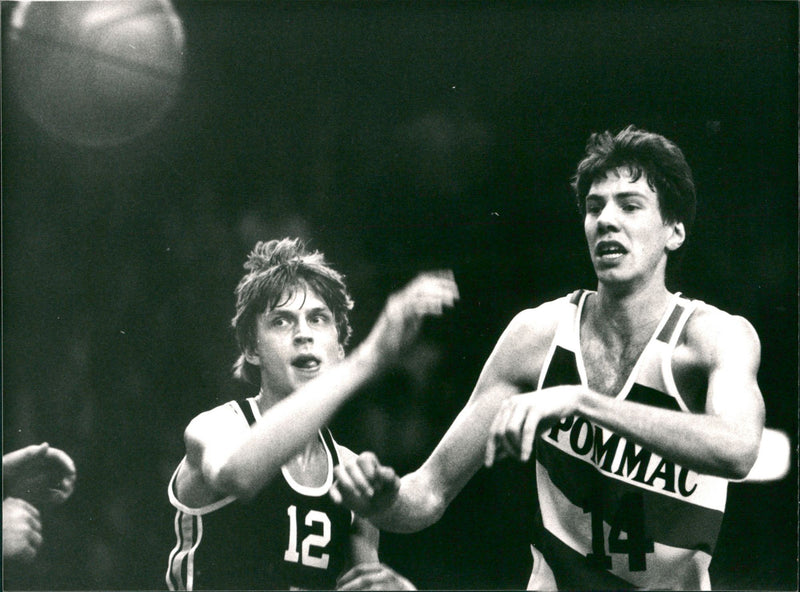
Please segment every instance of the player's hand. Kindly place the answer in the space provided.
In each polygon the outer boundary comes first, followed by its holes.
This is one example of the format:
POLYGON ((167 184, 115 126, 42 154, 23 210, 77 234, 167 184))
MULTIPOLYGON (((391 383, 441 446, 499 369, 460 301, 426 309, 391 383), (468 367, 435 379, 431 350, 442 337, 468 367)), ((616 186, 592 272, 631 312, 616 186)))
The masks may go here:
POLYGON ((9 497, 3 500, 3 560, 13 560, 31 563, 36 556, 42 543, 41 524, 39 511, 24 499, 9 497))
POLYGON ((379 317, 368 336, 359 349, 380 367, 393 363, 415 339, 426 316, 441 316, 446 308, 452 307, 459 298, 458 289, 451 270, 421 273, 401 290, 390 295, 379 317))
POLYGON ((23 499, 36 505, 61 504, 70 497, 74 489, 76 478, 76 469, 73 461, 69 455, 60 449, 50 447, 47 443, 32 445, 3 455, 3 478, 4 494, 23 499))
POLYGON ((397 498, 400 486, 400 479, 392 468, 380 464, 374 453, 370 452, 364 452, 356 457, 340 463, 335 469, 335 480, 330 492, 331 499, 336 503, 344 506, 366 518, 381 512, 391 506, 397 498))
POLYGON ((337 590, 416 590, 415 586, 407 579, 382 563, 363 563, 357 565, 348 571, 337 580, 337 590))
POLYGON ((566 385, 516 395, 503 401, 491 426, 485 454, 485 465, 490 468, 495 461, 509 456, 526 463, 531 457, 535 437, 553 426, 559 419, 572 415, 576 412, 578 399, 582 386, 566 385))

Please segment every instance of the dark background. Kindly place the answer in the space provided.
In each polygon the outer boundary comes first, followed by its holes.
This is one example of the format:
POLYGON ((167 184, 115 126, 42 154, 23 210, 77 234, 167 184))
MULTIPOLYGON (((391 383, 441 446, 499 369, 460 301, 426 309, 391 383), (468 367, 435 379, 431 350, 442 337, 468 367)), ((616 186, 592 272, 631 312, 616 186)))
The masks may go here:
MULTIPOLYGON (((80 479, 70 502, 45 514, 45 544, 35 571, 5 584, 44 589, 163 589, 167 555, 174 541, 166 485, 182 454, 182 430, 193 415, 246 391, 229 378, 236 351, 229 323, 242 263, 255 241, 289 235, 305 237, 346 275, 357 303, 353 319, 355 343, 365 336, 387 295, 423 268, 450 267, 463 295, 457 309, 428 327, 410 363, 345 407, 332 426, 339 441, 356 450, 373 449, 404 473, 423 461, 466 400, 495 341, 515 312, 578 288, 595 286, 568 183, 589 133, 633 124, 671 137, 683 148, 696 176, 699 216, 677 289, 749 319, 762 339, 760 379, 769 425, 797 437, 797 4, 793 2, 324 3, 174 2, 186 35, 180 92, 162 124, 125 144, 91 148, 48 134, 25 110, 13 83, 3 84, 3 446, 6 451, 43 440, 64 449, 76 460, 80 479)), ((382 558, 424 588, 524 588, 530 567, 524 527, 530 512, 516 467, 506 464, 477 474, 437 525, 412 536, 383 535, 382 558)), ((774 484, 731 484, 727 516, 712 567, 712 582, 720 589, 797 589, 797 472, 774 484)), ((7 33, 14 2, 2 2, 4 83, 17 58, 7 33)))

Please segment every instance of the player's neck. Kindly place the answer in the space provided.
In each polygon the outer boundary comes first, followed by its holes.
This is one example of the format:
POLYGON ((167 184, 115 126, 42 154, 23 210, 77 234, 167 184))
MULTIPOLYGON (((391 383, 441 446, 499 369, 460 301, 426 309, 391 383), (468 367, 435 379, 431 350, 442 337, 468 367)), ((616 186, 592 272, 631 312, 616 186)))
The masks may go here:
POLYGON ((259 410, 262 415, 269 409, 286 397, 274 392, 268 388, 266 388, 262 385, 258 395, 255 398, 259 410))
POLYGON ((663 285, 644 290, 625 292, 605 289, 602 283, 598 288, 597 296, 589 302, 588 318, 594 330, 602 337, 629 339, 636 341, 648 338, 666 311, 672 295, 663 285))

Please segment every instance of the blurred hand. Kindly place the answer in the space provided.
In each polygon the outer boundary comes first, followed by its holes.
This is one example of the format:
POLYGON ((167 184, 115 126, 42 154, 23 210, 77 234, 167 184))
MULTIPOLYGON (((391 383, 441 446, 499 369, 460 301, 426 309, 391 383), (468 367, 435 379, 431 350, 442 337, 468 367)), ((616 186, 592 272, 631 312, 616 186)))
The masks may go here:
POLYGON ((582 387, 574 385, 564 385, 516 395, 503 401, 491 426, 485 454, 485 464, 488 468, 497 460, 509 456, 526 463, 531 457, 535 437, 551 427, 560 419, 574 414, 582 387))
POLYGON ((3 560, 13 560, 25 562, 31 562, 35 558, 42 543, 40 512, 26 500, 10 497, 3 500, 3 560))
POLYGON ((459 298, 458 290, 452 271, 442 271, 422 273, 402 289, 389 296, 382 312, 369 334, 360 347, 361 351, 371 358, 376 365, 383 366, 393 363, 415 339, 426 316, 441 316, 446 308, 452 307, 459 298))
POLYGON ((384 564, 378 563, 363 563, 355 566, 337 580, 337 590, 416 590, 415 586, 408 580, 384 564))
POLYGON ((74 489, 76 477, 76 470, 73 460, 62 450, 51 447, 46 443, 26 447, 4 455, 3 460, 2 472, 4 495, 20 498, 36 505, 61 504, 70 497, 74 489))
POLYGON ((396 499, 400 488, 400 479, 392 468, 381 465, 373 452, 363 452, 357 457, 341 463, 336 467, 334 473, 335 479, 329 495, 335 503, 342 505, 362 516, 367 518, 384 510, 391 506, 396 499))

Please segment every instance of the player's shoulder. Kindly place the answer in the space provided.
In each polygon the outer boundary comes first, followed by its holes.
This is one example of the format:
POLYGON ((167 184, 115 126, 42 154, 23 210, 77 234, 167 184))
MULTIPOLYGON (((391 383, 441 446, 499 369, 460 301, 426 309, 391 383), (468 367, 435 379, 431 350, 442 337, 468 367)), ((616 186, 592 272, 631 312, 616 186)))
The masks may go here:
POLYGON ((509 324, 508 331, 518 336, 522 334, 533 336, 547 335, 551 333, 566 314, 570 313, 574 306, 574 293, 546 301, 539 304, 522 310, 515 315, 509 324))
MULTIPOLYGON (((197 414, 190 422, 186 429, 186 435, 192 435, 196 436, 204 434, 208 432, 212 433, 216 433, 220 431, 226 431, 230 428, 238 428, 242 426, 242 421, 247 422, 237 401, 229 401, 197 414)), ((249 404, 248 400, 243 404, 249 404)))
POLYGON ((760 341, 753 325, 743 316, 730 313, 703 301, 693 301, 694 309, 686 324, 684 333, 686 345, 698 347, 713 353, 721 349, 749 347, 756 351, 760 350, 760 341))

